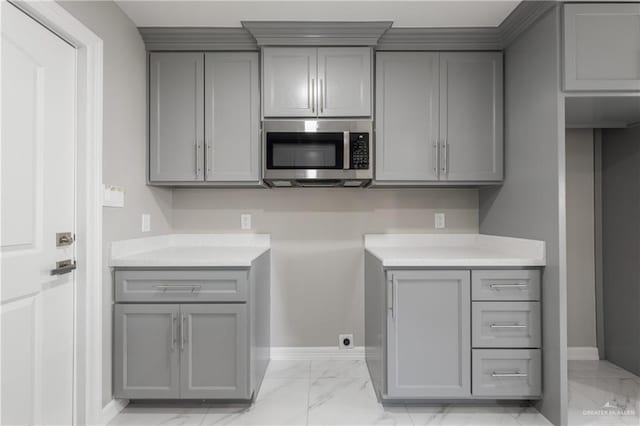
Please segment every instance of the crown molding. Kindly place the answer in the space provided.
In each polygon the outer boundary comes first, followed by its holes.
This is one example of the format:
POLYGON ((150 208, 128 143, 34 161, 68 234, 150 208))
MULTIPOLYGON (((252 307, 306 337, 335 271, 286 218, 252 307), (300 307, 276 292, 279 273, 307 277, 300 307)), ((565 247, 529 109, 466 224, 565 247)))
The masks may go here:
POLYGON ((385 33, 378 43, 377 50, 386 51, 395 50, 500 50, 502 46, 499 32, 494 28, 392 28, 385 33))
POLYGON ((242 21, 242 26, 257 40, 257 46, 376 46, 380 38, 392 25, 392 21, 351 22, 289 21, 242 21))
POLYGON ((502 49, 508 46, 543 15, 550 10, 562 4, 562 3, 551 0, 548 1, 541 0, 537 1, 522 1, 502 23, 497 28, 502 44, 502 49))
POLYGON ((147 51, 198 51, 215 50, 254 51, 259 50, 256 42, 249 32, 242 28, 200 27, 140 27, 138 29, 146 46, 147 51))

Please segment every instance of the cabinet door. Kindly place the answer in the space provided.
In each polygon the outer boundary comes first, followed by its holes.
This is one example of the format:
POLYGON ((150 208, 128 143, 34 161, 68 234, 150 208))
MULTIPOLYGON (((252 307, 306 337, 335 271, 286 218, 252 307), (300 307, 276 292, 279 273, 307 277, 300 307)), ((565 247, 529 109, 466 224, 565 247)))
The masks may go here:
POLYGON ((371 115, 371 49, 366 47, 349 48, 343 47, 335 48, 318 48, 318 91, 319 97, 318 102, 319 116, 327 117, 354 116, 366 117, 371 115))
POLYGON ((257 182, 259 178, 259 164, 260 138, 258 52, 218 52, 205 54, 205 95, 206 171, 206 180, 211 182, 250 181, 257 182))
POLYGON ((388 273, 387 354, 387 392, 390 397, 420 398, 424 397, 445 398, 466 397, 471 395, 470 380, 470 271, 395 271, 388 273))
POLYGON ((315 117, 317 113, 317 48, 264 48, 263 53, 263 108, 265 117, 315 117))
POLYGON ((179 305, 171 304, 115 304, 114 354, 114 395, 119 398, 176 398, 180 397, 179 376, 179 358, 177 324, 179 313, 179 305))
POLYGON ((150 181, 198 181, 204 179, 204 54, 183 52, 157 52, 150 54, 149 111, 149 132, 150 142, 149 153, 150 181))
POLYGON ((376 66, 376 181, 402 181, 420 183, 426 181, 434 181, 438 180, 437 159, 439 75, 438 53, 394 52, 377 53, 376 66))
POLYGON ((249 390, 248 331, 247 304, 182 304, 181 309, 181 368, 181 398, 203 398, 246 399, 250 398, 249 390))
POLYGON ((635 3, 619 4, 565 4, 564 9, 564 58, 565 90, 615 90, 640 91, 640 3, 635 3))
POLYGON ((440 54, 440 179, 451 181, 500 181, 503 177, 503 75, 502 52, 452 52, 440 54))

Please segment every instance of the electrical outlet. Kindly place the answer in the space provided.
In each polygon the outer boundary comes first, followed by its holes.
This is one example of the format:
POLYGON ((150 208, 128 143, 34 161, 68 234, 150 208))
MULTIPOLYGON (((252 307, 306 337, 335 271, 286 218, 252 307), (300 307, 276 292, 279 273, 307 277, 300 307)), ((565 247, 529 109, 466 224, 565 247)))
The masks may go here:
POLYGON ((353 334, 340 334, 339 337, 339 349, 353 349, 354 347, 353 334))
POLYGON ((435 213, 434 217, 435 221, 435 228, 437 229, 441 229, 445 228, 445 213, 435 213))
POLYGON ((252 219, 251 214, 241 214, 241 229, 244 230, 250 230, 252 227, 252 219))
POLYGON ((150 214, 146 213, 143 213, 141 219, 142 219, 141 224, 141 231, 144 232, 150 232, 151 228, 151 219, 150 214))

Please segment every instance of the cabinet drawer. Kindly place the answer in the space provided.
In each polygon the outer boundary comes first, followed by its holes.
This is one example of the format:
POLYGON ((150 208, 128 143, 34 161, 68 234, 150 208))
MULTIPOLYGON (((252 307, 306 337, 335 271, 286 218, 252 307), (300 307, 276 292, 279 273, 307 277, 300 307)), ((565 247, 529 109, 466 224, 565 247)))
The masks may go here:
POLYGON ((206 301, 217 302, 243 302, 247 300, 248 276, 249 270, 116 270, 115 275, 116 295, 115 293, 116 302, 202 302, 206 301))
POLYGON ((472 302, 472 347, 477 348, 503 348, 507 347, 524 348, 535 348, 540 346, 540 302, 472 302))
POLYGON ((509 300, 518 301, 524 301, 528 300, 535 301, 540 300, 540 270, 474 270, 472 273, 472 300, 489 301, 509 300))
POLYGON ((518 398, 537 397, 541 396, 541 355, 539 349, 506 349, 482 350, 474 349, 472 353, 473 388, 473 396, 518 398))

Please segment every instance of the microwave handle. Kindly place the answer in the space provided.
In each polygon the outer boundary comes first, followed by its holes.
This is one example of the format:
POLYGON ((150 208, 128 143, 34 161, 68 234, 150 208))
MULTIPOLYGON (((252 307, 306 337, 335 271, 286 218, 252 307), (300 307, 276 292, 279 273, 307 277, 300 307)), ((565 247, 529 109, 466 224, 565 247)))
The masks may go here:
POLYGON ((343 169, 345 170, 349 170, 350 168, 350 132, 346 131, 344 132, 343 133, 343 169))

